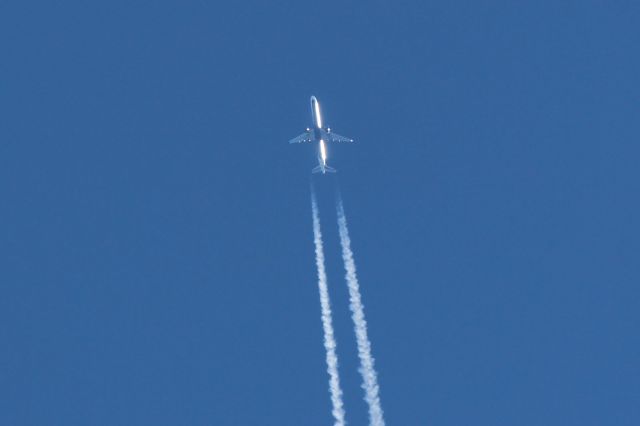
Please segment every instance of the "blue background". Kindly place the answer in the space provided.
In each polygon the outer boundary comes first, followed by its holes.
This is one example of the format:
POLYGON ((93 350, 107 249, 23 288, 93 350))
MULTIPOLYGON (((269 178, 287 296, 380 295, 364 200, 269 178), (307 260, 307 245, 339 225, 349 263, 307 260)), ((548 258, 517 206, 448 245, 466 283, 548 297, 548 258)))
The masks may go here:
POLYGON ((339 175, 317 179, 347 419, 353 425, 367 424, 336 231, 333 193, 338 184, 345 200, 386 418, 389 425, 640 425, 639 148, 640 7, 637 2, 380 1, 275 2, 3 2, 0 6, 0 343, 0 425, 327 425, 331 419, 311 230, 309 171, 316 163, 313 147, 285 143, 310 124, 309 95, 318 96, 326 123, 358 144, 330 147, 330 160, 339 175))

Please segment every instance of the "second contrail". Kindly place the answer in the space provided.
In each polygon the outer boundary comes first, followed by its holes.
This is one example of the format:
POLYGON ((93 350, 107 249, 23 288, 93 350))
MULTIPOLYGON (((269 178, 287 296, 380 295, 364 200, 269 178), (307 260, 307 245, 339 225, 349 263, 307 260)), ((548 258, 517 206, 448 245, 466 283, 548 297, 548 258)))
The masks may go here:
POLYGON ((332 404, 332 412, 336 426, 345 426, 345 412, 343 407, 342 394, 338 370, 338 360, 336 352, 336 345, 332 321, 332 315, 329 296, 325 266, 323 246, 318 209, 314 191, 312 186, 311 191, 311 197, 313 220, 313 228, 319 291, 320 296, 322 325, 324 333, 324 344, 326 352, 327 371, 329 375, 329 386, 332 404))
POLYGON ((371 353, 371 345, 368 337, 366 321, 355 266, 343 203, 340 195, 338 193, 336 204, 339 232, 342 249, 342 253, 350 299, 350 308, 354 325, 360 363, 360 370, 363 380, 363 388, 365 392, 365 399, 368 405, 370 422, 371 426, 385 426, 379 395, 379 388, 376 371, 374 367, 374 360, 371 353))

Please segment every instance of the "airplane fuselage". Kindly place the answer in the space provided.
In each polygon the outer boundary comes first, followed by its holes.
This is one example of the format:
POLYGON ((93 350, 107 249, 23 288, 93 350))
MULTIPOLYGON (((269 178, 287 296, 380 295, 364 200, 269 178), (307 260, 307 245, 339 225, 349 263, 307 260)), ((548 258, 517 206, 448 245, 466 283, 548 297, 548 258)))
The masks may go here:
POLYGON ((319 102, 317 100, 315 96, 311 96, 310 100, 311 106, 312 121, 314 126, 312 130, 314 140, 318 141, 318 158, 319 166, 322 172, 325 173, 327 169, 327 154, 325 140, 325 131, 322 127, 322 119, 319 102))

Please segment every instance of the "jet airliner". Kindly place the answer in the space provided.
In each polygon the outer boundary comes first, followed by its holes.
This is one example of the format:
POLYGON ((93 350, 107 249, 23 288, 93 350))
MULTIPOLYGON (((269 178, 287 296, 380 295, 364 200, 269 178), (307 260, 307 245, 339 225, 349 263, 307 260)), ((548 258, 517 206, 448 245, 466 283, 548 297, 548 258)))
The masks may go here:
POLYGON ((312 170, 312 173, 325 173, 329 172, 334 173, 335 169, 327 165, 327 157, 326 142, 353 142, 353 139, 342 136, 332 132, 330 128, 323 126, 319 103, 315 96, 311 96, 310 100, 311 106, 311 112, 313 127, 307 128, 305 132, 289 141, 290 144, 297 143, 318 142, 318 161, 319 165, 312 170))

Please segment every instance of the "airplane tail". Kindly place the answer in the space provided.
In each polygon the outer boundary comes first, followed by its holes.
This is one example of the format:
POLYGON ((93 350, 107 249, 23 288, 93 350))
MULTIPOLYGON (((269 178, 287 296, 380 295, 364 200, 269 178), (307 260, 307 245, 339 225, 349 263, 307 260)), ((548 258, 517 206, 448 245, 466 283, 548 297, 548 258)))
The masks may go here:
POLYGON ((322 166, 318 166, 312 169, 312 173, 322 173, 324 174, 328 172, 331 173, 336 173, 336 169, 333 168, 328 166, 324 166, 324 169, 322 166))

